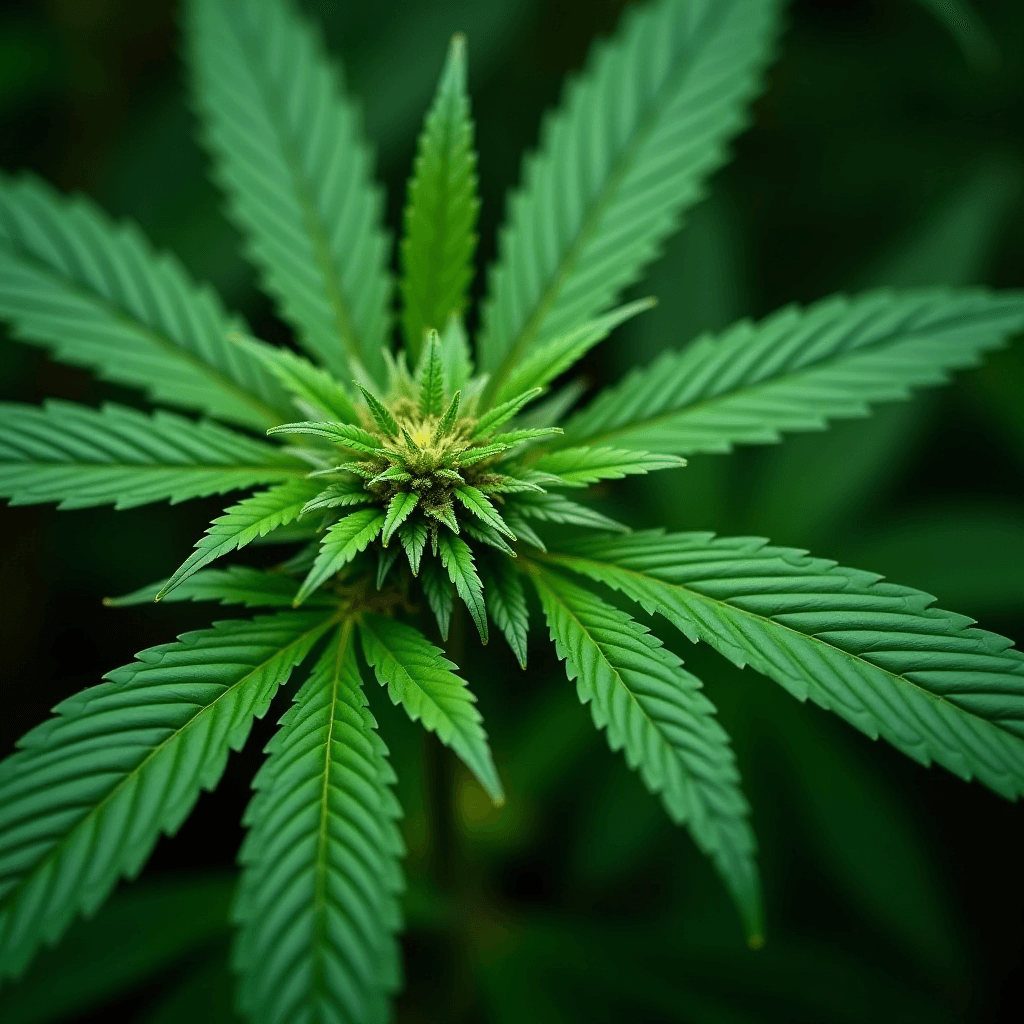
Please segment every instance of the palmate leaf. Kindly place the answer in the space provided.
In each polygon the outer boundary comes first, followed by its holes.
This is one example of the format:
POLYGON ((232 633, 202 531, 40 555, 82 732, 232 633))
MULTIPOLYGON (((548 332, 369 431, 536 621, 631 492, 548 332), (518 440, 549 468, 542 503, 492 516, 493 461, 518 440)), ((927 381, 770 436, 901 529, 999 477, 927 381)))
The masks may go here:
POLYGON ((19 751, 0 764, 0 976, 19 973, 41 942, 53 942, 78 913, 90 913, 106 898, 119 877, 137 874, 161 833, 173 834, 190 811, 201 788, 212 788, 221 777, 229 751, 243 745, 254 717, 263 716, 275 692, 331 622, 332 611, 284 612, 247 622, 220 622, 210 629, 182 635, 177 642, 143 651, 135 662, 108 674, 107 681, 59 704, 55 715, 22 738, 19 751))
POLYGON ((659 470, 685 467, 686 461, 675 456, 605 447, 580 447, 545 453, 530 461, 529 465, 533 470, 551 474, 567 485, 582 486, 604 479, 620 479, 633 474, 645 474, 659 470))
POLYGON ((295 599, 296 606, 302 603, 311 593, 336 574, 380 534, 385 520, 384 514, 377 509, 371 508, 351 513, 333 525, 327 532, 321 543, 316 559, 295 599))
POLYGON ((403 323, 406 345, 414 361, 418 356, 426 328, 445 329, 451 316, 461 314, 466 303, 468 287, 473 275, 473 255, 477 240, 474 230, 479 209, 472 124, 466 87, 466 41, 462 35, 452 40, 433 104, 428 114, 420 140, 405 213, 405 236, 401 248, 404 273, 400 284, 404 303, 403 323))
POLYGON ((399 858, 404 848, 395 823, 401 812, 389 786, 395 779, 366 701, 349 623, 330 641, 267 748, 269 758, 254 780, 256 792, 244 820, 251 827, 240 854, 244 868, 234 915, 241 926, 233 958, 242 975, 240 1003, 255 1022, 359 1021, 384 1023, 388 1018, 387 995, 397 987, 401 970, 394 933, 402 920, 396 896, 403 886, 399 858))
POLYGON ((170 578, 155 599, 160 600, 195 572, 216 559, 241 547, 279 527, 295 520, 303 510, 308 500, 320 491, 319 483, 306 479, 291 481, 251 496, 226 510, 225 514, 215 519, 205 534, 196 544, 196 550, 170 578))
POLYGON ((393 704, 401 703, 412 720, 420 720, 425 728, 433 732, 461 758, 497 805, 504 802, 504 797, 475 701, 465 682, 451 671, 456 666, 444 657, 442 652, 413 627, 377 615, 367 614, 359 620, 364 656, 374 669, 379 684, 386 685, 393 704))
POLYGON ((197 287, 173 257, 155 252, 134 225, 117 225, 87 199, 61 197, 46 184, 32 179, 12 180, 0 174, 0 318, 10 320, 16 339, 46 347, 54 358, 95 371, 101 378, 144 390, 152 399, 204 412, 232 422, 263 429, 280 419, 288 398, 270 374, 242 354, 227 339, 228 332, 245 328, 238 318, 229 317, 211 289, 197 287))
POLYGON ((707 533, 672 534, 650 531, 623 537, 582 538, 547 558, 619 590, 648 610, 665 616, 692 640, 703 639, 739 665, 748 664, 782 684, 793 695, 833 711, 873 738, 880 735, 923 765, 936 761, 964 779, 974 777, 1010 799, 1024 792, 1024 656, 1005 638, 972 627, 972 620, 932 607, 933 597, 792 549, 772 547, 759 538, 719 538, 707 533))
POLYGON ((164 500, 176 501, 304 477, 309 470, 280 449, 209 422, 195 422, 161 410, 151 416, 123 407, 109 404, 98 410, 68 402, 48 401, 43 408, 0 402, 0 494, 17 504, 57 501, 61 509, 80 508, 110 503, 121 509, 164 500))
POLYGON ((757 324, 742 321, 719 337, 704 336, 681 353, 665 353, 648 368, 634 371, 567 422, 564 437, 554 445, 604 444, 675 454, 728 451, 734 443, 774 442, 783 431, 822 429, 828 419, 867 415, 870 403, 906 398, 912 388, 946 382, 948 371, 975 364, 983 351, 998 346, 1024 326, 1024 293, 934 288, 899 292, 873 291, 852 299, 831 297, 804 309, 789 306, 757 324))
MULTIPOLYGON (((279 572, 270 572, 244 566, 230 566, 225 570, 205 569, 191 575, 161 599, 165 602, 196 601, 218 601, 221 605, 239 604, 248 607, 292 607, 300 585, 295 578, 279 572)), ((169 581, 162 580, 116 598, 104 598, 104 606, 117 608, 152 603, 169 581)), ((304 602, 306 607, 334 606, 338 603, 327 594, 313 594, 304 602)))
POLYGON ((282 0, 192 0, 186 6, 186 25, 197 103, 204 116, 207 140, 216 158, 215 175, 229 197, 231 212, 247 236, 249 254, 261 271, 265 284, 305 347, 342 380, 351 378, 348 362, 358 359, 375 378, 383 372, 381 349, 386 340, 391 283, 386 270, 389 242, 380 225, 382 198, 370 181, 370 158, 352 104, 345 98, 339 71, 328 62, 316 33, 282 0))
POLYGON ((762 943, 763 919, 758 872, 753 858, 756 845, 747 817, 749 809, 739 787, 739 777, 727 735, 715 719, 713 706, 700 692, 701 682, 682 668, 682 663, 639 623, 586 590, 554 574, 544 571, 532 575, 560 658, 564 659, 570 680, 575 679, 581 701, 589 703, 596 726, 605 729, 612 750, 622 749, 631 768, 637 769, 648 789, 660 795, 673 822, 686 824, 699 847, 712 858, 739 906, 751 944, 762 943))
POLYGON ((480 573, 487 613, 504 636, 522 668, 526 669, 529 616, 524 589, 518 572, 508 558, 480 557, 480 573))
POLYGON ((662 241, 677 228, 681 212, 701 197, 704 180, 723 162, 727 142, 745 122, 745 105, 756 91, 769 46, 776 7, 774 0, 665 0, 630 15, 613 42, 597 48, 583 77, 568 88, 563 108, 546 124, 540 153, 525 163, 523 190, 510 201, 509 224, 500 238, 500 261, 492 274, 480 345, 481 369, 491 373, 494 389, 531 348, 576 327, 608 306, 657 254, 662 241))

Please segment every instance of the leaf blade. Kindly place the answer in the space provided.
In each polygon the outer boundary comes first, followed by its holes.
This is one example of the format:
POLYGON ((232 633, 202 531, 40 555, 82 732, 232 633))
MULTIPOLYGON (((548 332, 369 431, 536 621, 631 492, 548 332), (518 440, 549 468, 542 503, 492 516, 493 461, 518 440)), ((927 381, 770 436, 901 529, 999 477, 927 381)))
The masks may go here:
POLYGON ((296 330, 304 346, 342 380, 352 376, 348 364, 360 362, 377 379, 383 372, 381 349, 386 340, 391 282, 386 270, 390 243, 381 226, 382 197, 370 178, 370 157, 352 104, 346 97, 339 70, 329 62, 315 30, 287 4, 263 0, 196 0, 186 6, 186 27, 195 94, 206 123, 206 141, 216 158, 216 178, 228 196, 231 214, 247 236, 249 253, 286 319, 296 330))
POLYGON ((756 90, 777 6, 771 0, 708 2, 697 0, 666 0, 630 17, 612 43, 594 51, 583 78, 568 91, 562 108, 548 124, 541 151, 526 164, 525 187, 510 203, 510 223, 501 240, 499 265, 492 272, 480 346, 481 367, 499 379, 531 348, 593 316, 612 302, 654 256, 664 238, 674 230, 682 211, 701 196, 703 179, 723 161, 727 140, 744 123, 743 107, 756 90))
POLYGON ((472 121, 466 89, 466 44, 463 35, 453 37, 433 102, 420 137, 413 176, 409 183, 405 220, 405 233, 401 250, 404 270, 400 285, 404 303, 403 326, 407 347, 414 361, 418 357, 426 328, 445 329, 451 316, 463 313, 473 272, 473 256, 477 241, 475 226, 479 209, 472 121))
POLYGON ((364 655, 374 670, 379 683, 387 686, 393 703, 401 703, 413 721, 419 719, 461 758, 496 804, 502 804, 504 797, 475 702, 465 682, 451 671, 455 666, 443 656, 442 652, 412 627, 379 616, 367 614, 359 621, 364 655))
POLYGON ((254 783, 256 791, 245 817, 250 829, 240 854, 244 869, 235 911, 239 927, 234 961, 242 971, 240 1003, 248 1012, 283 1020, 320 1016, 333 1019, 381 1020, 387 1017, 387 996, 397 987, 400 971, 395 931, 402 919, 396 896, 403 886, 399 856, 404 850, 395 820, 401 813, 390 786, 395 778, 366 700, 354 649, 351 624, 346 624, 325 649, 268 747, 269 756, 254 783))
POLYGON ((756 845, 747 817, 750 811, 739 787, 739 777, 727 736, 715 719, 713 706, 700 692, 701 683, 645 627, 586 590, 553 573, 542 570, 531 577, 538 592, 559 657, 565 661, 569 680, 575 679, 581 702, 589 703, 596 726, 605 730, 612 750, 622 749, 630 767, 638 771, 648 789, 660 796, 672 821, 686 825, 703 853, 711 857, 738 905, 752 946, 763 943, 763 914, 758 873, 754 860, 756 845))
POLYGON ((836 295, 803 309, 792 306, 778 311, 756 325, 742 321, 719 337, 705 336, 680 353, 666 353, 645 370, 635 370, 570 419, 557 445, 606 444, 680 455, 728 451, 734 443, 775 442, 782 431, 822 429, 829 418, 867 415, 871 403, 907 398, 912 388, 946 382, 948 370, 974 365, 982 352, 1003 343, 1006 337, 1024 327, 1024 293, 930 288, 900 292, 872 291, 851 299, 836 295))
POLYGON ((552 558, 561 565, 618 589, 649 611, 662 613, 692 640, 703 639, 738 664, 748 664, 776 681, 800 700, 810 698, 873 738, 880 735, 905 754, 926 765, 934 760, 962 778, 976 777, 990 788, 1011 798, 1024 789, 1024 656, 1003 637, 970 627, 971 620, 932 607, 931 596, 791 549, 771 547, 760 538, 715 538, 710 534, 664 534, 654 531, 617 538, 579 540, 552 558))
POLYGON ((278 384, 262 367, 243 357, 226 338, 230 331, 245 328, 240 319, 227 313, 211 289, 196 286, 173 256, 156 253, 134 225, 117 225, 85 197, 65 198, 43 182, 26 177, 16 181, 0 174, 0 315, 12 322, 14 338, 46 348, 55 359, 95 371, 102 379, 141 389, 153 400, 181 406, 249 427, 264 428, 278 421, 288 399, 278 384))
POLYGON ((110 503, 120 509, 163 500, 177 501, 305 477, 308 470, 281 450, 208 421, 197 423, 163 410, 150 415, 109 403, 98 410, 52 399, 42 407, 0 402, 0 493, 16 504, 58 501, 60 509, 81 508, 110 503))
POLYGON ((62 702, 55 715, 22 738, 19 750, 0 766, 0 974, 17 974, 41 942, 53 942, 79 912, 89 912, 105 899, 120 876, 135 876, 161 833, 173 834, 190 811, 201 790, 216 785, 231 749, 241 748, 254 717, 262 717, 274 693, 329 625, 331 612, 313 613, 285 612, 247 622, 224 622, 141 653, 140 660, 108 674, 106 682, 62 702))

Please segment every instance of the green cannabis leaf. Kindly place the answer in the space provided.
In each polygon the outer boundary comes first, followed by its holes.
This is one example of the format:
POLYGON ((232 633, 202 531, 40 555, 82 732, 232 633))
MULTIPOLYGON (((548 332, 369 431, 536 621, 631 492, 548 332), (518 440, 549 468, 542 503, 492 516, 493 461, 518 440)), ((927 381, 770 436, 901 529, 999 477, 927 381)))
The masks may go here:
POLYGON ((916 591, 760 539, 633 531, 594 507, 592 485, 685 466, 685 455, 779 440, 942 382, 1024 328, 1024 294, 966 289, 881 290, 782 310, 668 353, 578 409, 584 388, 564 375, 629 317, 651 314, 652 298, 616 305, 680 223, 745 121, 778 29, 776 0, 662 0, 630 9, 617 36, 598 49, 548 125, 511 201, 476 340, 467 335, 479 205, 465 38, 454 38, 418 142, 399 247, 402 345, 392 345, 390 245, 354 106, 312 26, 285 0, 190 0, 183 20, 196 102, 218 180, 254 265, 305 354, 262 341, 129 226, 116 225, 85 199, 63 199, 39 181, 0 178, 0 310, 18 338, 180 411, 0 403, 0 493, 15 503, 130 506, 256 489, 227 507, 168 577, 105 603, 207 601, 269 610, 250 621, 225 621, 152 650, 60 706, 0 766, 0 976, 13 975, 143 865, 160 834, 174 832, 293 672, 302 678, 253 785, 236 910, 240 1006, 253 1022, 383 1022, 401 978, 398 944, 401 843, 393 775, 364 684, 370 678, 461 760, 497 807, 506 798, 473 689, 441 646, 471 623, 483 644, 497 631, 525 669, 535 596, 567 675, 600 730, 719 870, 754 947, 765 935, 755 841, 730 742, 699 682, 649 628, 606 600, 609 590, 712 647, 927 765, 934 761, 1011 799, 1024 792, 1024 654, 916 591), (286 551, 269 569, 211 564, 250 543, 286 551))

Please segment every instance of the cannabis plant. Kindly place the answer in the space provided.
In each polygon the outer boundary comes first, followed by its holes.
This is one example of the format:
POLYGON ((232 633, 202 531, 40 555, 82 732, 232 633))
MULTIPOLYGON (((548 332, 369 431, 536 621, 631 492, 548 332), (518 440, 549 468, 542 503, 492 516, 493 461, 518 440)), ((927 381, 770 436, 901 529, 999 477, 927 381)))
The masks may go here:
POLYGON ((503 791, 472 692, 443 650, 454 615, 467 615, 483 644, 499 633, 525 669, 533 604, 595 724, 717 867, 755 947, 764 934, 753 833, 729 741, 697 679, 625 605, 639 608, 903 751, 1013 798, 1024 790, 1024 659, 1007 641, 933 605, 931 596, 758 538, 631 530, 592 507, 589 484, 685 466, 684 456, 774 441, 786 430, 812 430, 941 380, 1024 327, 1024 293, 934 289, 830 298, 693 340, 588 401, 568 370, 650 299, 619 305, 720 165, 761 81, 779 20, 775 0, 664 0, 630 11, 616 37, 600 46, 551 119, 511 201, 480 311, 469 310, 479 203, 464 40, 454 38, 418 143, 398 250, 400 311, 394 331, 390 244, 354 108, 312 28, 282 0, 194 0, 185 10, 188 62, 215 174, 265 287, 295 335, 296 349, 267 344, 130 226, 114 224, 85 198, 66 199, 30 177, 0 183, 0 308, 18 339, 191 414, 57 403, 0 406, 0 491, 14 503, 125 507, 255 489, 217 517, 173 576, 110 602, 209 601, 266 609, 156 646, 57 708, 0 767, 0 972, 10 976, 142 867, 161 833, 174 833, 288 680, 299 680, 253 786, 236 908, 240 1005, 254 1021, 381 1021, 398 983, 402 843, 387 748, 375 729, 370 679, 457 755, 496 804, 503 791), (278 546, 274 568, 210 567, 216 560, 252 542, 278 546))

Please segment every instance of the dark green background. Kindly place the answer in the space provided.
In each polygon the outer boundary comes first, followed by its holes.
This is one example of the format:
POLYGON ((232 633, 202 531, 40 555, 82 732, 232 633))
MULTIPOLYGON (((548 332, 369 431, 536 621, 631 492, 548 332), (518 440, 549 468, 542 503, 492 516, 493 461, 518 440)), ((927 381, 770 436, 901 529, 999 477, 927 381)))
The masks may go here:
MULTIPOLYGON (((1017 1018, 1022 944, 1024 812, 980 788, 922 768, 672 634, 662 619, 655 627, 705 681, 734 739, 762 846, 769 929, 764 951, 746 951, 736 917, 712 871, 593 730, 539 630, 526 674, 499 643, 483 651, 466 639, 465 667, 483 709, 510 800, 498 814, 446 754, 370 693, 400 774, 409 857, 407 987, 399 1002, 400 1021, 574 1022, 999 1022, 1017 1018)), ((629 361, 786 302, 882 283, 1024 286, 1024 5, 1018 0, 977 0, 988 35, 938 0, 807 0, 792 5, 781 55, 732 163, 637 294, 657 293, 662 305, 606 344, 584 367, 594 386, 613 381, 629 361)), ((608 506, 637 524, 761 534, 930 590, 946 605, 1024 642, 1024 343, 945 390, 780 446, 695 458, 684 472, 609 490, 608 506)), ((0 167, 28 167, 137 221, 275 341, 288 338, 237 252, 237 237, 220 215, 185 99, 172 4, 159 0, 50 0, 7 4, 0 19, 0 167)), ((591 39, 612 29, 623 4, 609 0, 378 0, 371 4, 310 4, 345 63, 389 190, 388 221, 397 227, 416 132, 451 31, 468 32, 483 193, 481 267, 489 261, 506 191, 565 73, 580 68, 591 39)), ((230 1019, 226 920, 241 811, 279 704, 174 840, 162 840, 145 874, 0 997, 3 1024, 57 1021, 223 1022, 230 1019)), ((0 564, 1 748, 5 751, 56 702, 136 652, 210 619, 206 606, 104 610, 99 601, 170 573, 220 506, 216 500, 122 512, 3 508, 0 564)), ((138 402, 136 394, 101 384, 0 337, 0 398, 138 402)))

